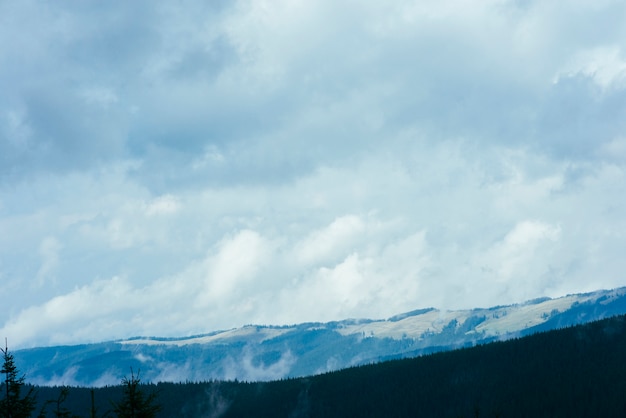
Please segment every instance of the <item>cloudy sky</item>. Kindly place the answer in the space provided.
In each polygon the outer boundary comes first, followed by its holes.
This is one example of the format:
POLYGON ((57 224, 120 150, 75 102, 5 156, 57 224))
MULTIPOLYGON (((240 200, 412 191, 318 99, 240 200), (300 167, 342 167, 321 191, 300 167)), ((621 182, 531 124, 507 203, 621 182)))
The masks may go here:
POLYGON ((107 340, 139 335, 181 336, 251 324, 288 324, 358 317, 383 318, 405 311, 432 306, 445 309, 481 307, 626 285, 626 24, 626 4, 619 0, 403 0, 389 2, 345 0, 137 1, 127 2, 7 0, 0 2, 0 332, 14 348, 107 340))

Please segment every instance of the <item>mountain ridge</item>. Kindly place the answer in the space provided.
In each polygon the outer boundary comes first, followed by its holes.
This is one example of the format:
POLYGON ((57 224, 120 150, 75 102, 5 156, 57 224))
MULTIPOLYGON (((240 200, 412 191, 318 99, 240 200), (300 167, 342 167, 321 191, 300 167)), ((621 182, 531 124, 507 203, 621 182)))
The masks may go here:
POLYGON ((194 381, 218 379, 256 381, 306 376, 389 359, 409 357, 527 335, 541 331, 559 328, 626 313, 626 287, 568 295, 558 298, 538 298, 518 304, 453 311, 439 310, 434 308, 418 309, 392 316, 386 319, 348 319, 324 323, 316 322, 280 326, 252 325, 192 336, 171 338, 153 337, 134 337, 121 340, 73 346, 44 347, 15 351, 16 359, 24 365, 28 380, 41 385, 102 386, 116 383, 131 367, 142 370, 142 378, 148 381, 194 381))
MULTIPOLYGON (((407 359, 379 362, 306 377, 265 382, 219 381, 174 383, 162 382, 155 385, 140 385, 142 390, 156 395, 156 402, 161 408, 157 417, 285 417, 370 417, 393 416, 448 417, 603 417, 623 417, 626 410, 626 363, 622 360, 626 349, 626 314, 523 337, 407 359)), ((123 398, 124 387, 118 384, 94 390, 72 387, 62 406, 79 415, 94 409, 104 412, 110 409, 111 401, 123 398)), ((51 399, 59 399, 65 387, 39 387, 34 388, 40 408, 48 405, 51 399)))

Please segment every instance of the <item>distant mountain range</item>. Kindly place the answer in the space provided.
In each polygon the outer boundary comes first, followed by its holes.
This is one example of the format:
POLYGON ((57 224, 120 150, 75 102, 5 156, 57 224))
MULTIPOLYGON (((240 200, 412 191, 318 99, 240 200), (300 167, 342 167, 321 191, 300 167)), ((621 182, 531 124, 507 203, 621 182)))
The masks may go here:
POLYGON ((178 381, 229 380, 259 381, 312 375, 358 365, 436 352, 529 335, 537 332, 555 329, 626 313, 626 287, 572 295, 554 299, 544 298, 514 305, 472 310, 446 311, 431 308, 412 311, 383 320, 354 319, 325 323, 307 323, 290 326, 250 326, 184 338, 165 338, 147 337, 85 345, 48 347, 20 350, 14 353, 18 367, 25 373, 27 381, 40 385, 102 386, 116 384, 133 369, 140 370, 142 381, 178 381))
MULTIPOLYGON (((626 414, 626 361, 626 314, 506 341, 499 341, 461 349, 349 368, 313 376, 264 382, 218 381, 181 383, 162 382, 138 386, 140 393, 154 395, 154 404, 161 407, 155 418, 253 417, 257 418, 338 417, 417 417, 424 418, 457 417, 558 418, 585 417, 624 418, 626 414)), ((34 387, 39 410, 46 405, 56 417, 59 410, 69 412, 68 416, 109 416, 113 402, 119 402, 124 396, 125 387, 118 385, 94 389, 72 386, 64 399, 63 387, 34 387)))

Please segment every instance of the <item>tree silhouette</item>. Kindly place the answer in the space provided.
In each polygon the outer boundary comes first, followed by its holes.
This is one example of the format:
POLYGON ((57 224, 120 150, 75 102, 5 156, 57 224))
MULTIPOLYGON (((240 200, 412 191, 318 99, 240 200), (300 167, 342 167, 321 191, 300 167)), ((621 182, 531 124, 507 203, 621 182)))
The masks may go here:
POLYGON ((52 412, 55 418, 80 418, 71 412, 64 404, 69 394, 69 387, 62 387, 57 398, 58 399, 46 401, 46 404, 53 404, 54 408, 52 412))
POLYGON ((34 389, 30 388, 26 395, 22 396, 22 390, 25 384, 25 375, 19 376, 19 371, 16 367, 14 357, 8 350, 7 344, 5 339, 5 349, 0 348, 3 356, 3 365, 0 372, 5 375, 4 380, 0 386, 3 397, 0 401, 0 417, 5 418, 25 418, 30 417, 35 407, 35 396, 34 389))
POLYGON ((155 403, 157 394, 154 392, 146 396, 140 387, 140 383, 139 370, 136 376, 135 376, 131 367, 131 378, 123 377, 122 382, 124 389, 123 397, 121 401, 117 403, 113 403, 113 412, 120 418, 154 418, 161 407, 155 403))
MULTIPOLYGON (((96 407, 95 396, 95 389, 91 387, 90 392, 90 411, 89 418, 98 418, 98 408, 96 407)), ((104 416, 104 417, 108 416, 109 412, 107 412, 104 416)))

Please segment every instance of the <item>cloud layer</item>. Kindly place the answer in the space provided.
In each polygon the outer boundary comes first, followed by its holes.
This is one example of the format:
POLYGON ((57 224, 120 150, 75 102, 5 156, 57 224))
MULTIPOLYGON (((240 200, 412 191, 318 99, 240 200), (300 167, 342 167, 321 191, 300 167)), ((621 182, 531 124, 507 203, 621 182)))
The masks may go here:
POLYGON ((626 219, 626 7, 620 1, 402 1, 393 3, 273 1, 203 2, 187 0, 176 6, 151 2, 124 4, 45 4, 28 0, 0 4, 0 38, 15 41, 0 43, 0 224, 0 331, 16 346, 75 343, 140 335, 179 336, 253 323, 274 324, 364 316, 383 317, 420 307, 463 308, 516 302, 531 298, 626 285, 624 256, 626 219))

